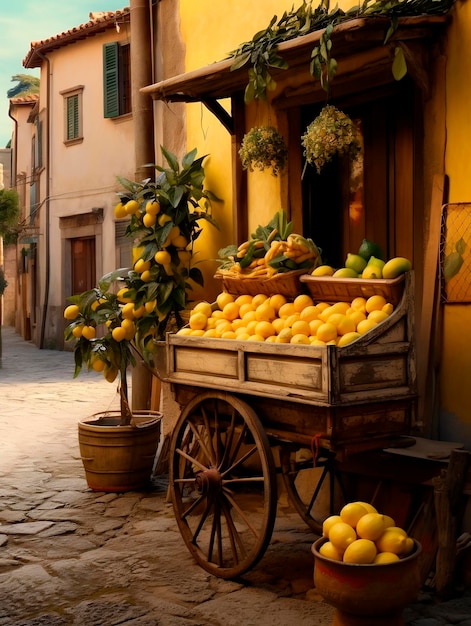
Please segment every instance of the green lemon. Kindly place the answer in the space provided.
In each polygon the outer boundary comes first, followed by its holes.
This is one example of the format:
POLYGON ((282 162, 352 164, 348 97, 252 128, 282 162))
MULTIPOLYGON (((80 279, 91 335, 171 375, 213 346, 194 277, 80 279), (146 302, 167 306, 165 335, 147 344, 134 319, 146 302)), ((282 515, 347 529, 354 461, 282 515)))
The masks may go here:
POLYGON ((379 279, 384 277, 382 272, 385 262, 373 256, 372 256, 368 262, 367 266, 365 268, 362 273, 362 278, 371 279, 379 279))
POLYGON ((356 254, 348 253, 345 262, 345 267, 348 268, 353 269, 357 274, 361 274, 365 268, 367 264, 367 260, 360 255, 356 254))
POLYGON ((364 239, 357 253, 367 261, 373 256, 382 260, 383 254, 381 249, 378 244, 367 240, 368 239, 364 239))

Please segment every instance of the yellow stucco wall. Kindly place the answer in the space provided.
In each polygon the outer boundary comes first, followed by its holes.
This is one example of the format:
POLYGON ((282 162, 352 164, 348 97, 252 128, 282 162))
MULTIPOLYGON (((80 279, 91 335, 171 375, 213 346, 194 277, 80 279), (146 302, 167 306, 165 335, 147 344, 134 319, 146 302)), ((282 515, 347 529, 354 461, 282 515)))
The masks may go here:
MULTIPOLYGON (((469 104, 471 100, 471 85, 469 78, 471 71, 471 3, 465 2, 456 4, 448 34, 447 47, 446 94, 447 109, 446 126, 447 135, 446 158, 446 172, 449 177, 450 190, 449 199, 450 203, 471 203, 471 182, 469 174, 470 162, 471 119, 469 115, 469 104)), ((440 388, 441 417, 440 422, 440 435, 444 438, 471 442, 471 387, 469 383, 471 372, 471 304, 450 304, 444 306, 443 332, 441 345, 440 388)), ((466 243, 471 249, 471 228, 466 243)), ((471 208, 463 208, 463 212, 470 212, 471 208)))
MULTIPOLYGON (((210 0, 180 0, 181 32, 186 48, 186 71, 191 70, 221 59, 241 43, 250 39, 256 31, 266 27, 274 13, 279 17, 294 6, 291 0, 228 0, 217 4, 210 0)), ((471 2, 456 3, 443 54, 446 65, 446 168, 450 183, 450 202, 471 202, 471 180, 469 174, 469 142, 467 138, 471 137, 471 118, 469 114, 469 103, 471 99, 471 2)), ((454 305, 443 306, 443 325, 440 352, 436 360, 440 363, 438 381, 441 417, 435 432, 442 439, 463 441, 471 447, 471 386, 468 381, 471 370, 471 305, 454 305)), ((207 167, 207 185, 225 200, 223 205, 215 205, 214 215, 222 228, 216 237, 208 228, 200 243, 206 258, 216 258, 218 248, 233 242, 232 231, 231 167, 231 144, 229 134, 203 105, 194 104, 187 107, 187 134, 188 148, 198 147, 199 154, 211 154, 207 167)), ((266 222, 279 208, 279 180, 267 174, 256 172, 248 175, 249 233, 258 224, 266 222)), ((247 111, 247 125, 264 123, 270 119, 253 104, 247 111)), ((438 127, 430 129, 439 143, 444 135, 444 129, 438 127)), ((353 2, 345 1, 339 3, 342 8, 352 7, 353 2)), ((208 298, 214 295, 214 285, 205 291, 208 298)), ((471 234, 468 243, 471 248, 471 234)))

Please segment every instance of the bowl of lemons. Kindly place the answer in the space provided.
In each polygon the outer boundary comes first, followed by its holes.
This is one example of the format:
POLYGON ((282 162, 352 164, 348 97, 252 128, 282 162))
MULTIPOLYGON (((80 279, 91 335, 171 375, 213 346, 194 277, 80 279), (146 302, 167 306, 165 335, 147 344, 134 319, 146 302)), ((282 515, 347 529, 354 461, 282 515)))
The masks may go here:
POLYGON ((416 600, 421 584, 419 563, 422 550, 420 543, 408 535, 405 530, 397 526, 393 518, 378 511, 371 504, 360 501, 347 503, 337 515, 332 515, 324 521, 322 535, 312 546, 314 561, 314 585, 321 596, 337 609, 333 624, 364 625, 380 623, 384 625, 403 624, 401 614, 405 607, 416 600))

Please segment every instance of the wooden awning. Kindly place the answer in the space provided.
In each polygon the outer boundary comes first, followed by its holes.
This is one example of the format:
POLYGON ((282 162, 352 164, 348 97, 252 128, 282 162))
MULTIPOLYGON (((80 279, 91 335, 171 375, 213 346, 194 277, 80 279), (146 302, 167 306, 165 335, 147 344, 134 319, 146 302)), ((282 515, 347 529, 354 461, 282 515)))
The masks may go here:
MULTIPOLYGON (((151 95, 153 99, 174 102, 203 102, 216 114, 219 109, 217 100, 230 97, 244 90, 248 81, 247 75, 248 65, 231 72, 232 57, 186 73, 175 76, 143 88, 142 92, 151 95)), ((384 39, 391 22, 387 17, 369 17, 345 21, 334 27, 332 35, 333 55, 340 64, 341 59, 347 57, 383 46, 384 39)), ((289 65, 288 70, 272 68, 271 73, 275 81, 280 81, 287 72, 306 71, 309 67, 312 50, 319 42, 324 29, 281 43, 278 48, 280 53, 289 65)), ((402 18, 398 19, 398 27, 390 43, 395 45, 399 42, 405 46, 413 42, 426 42, 436 37, 443 29, 449 17, 445 16, 426 16, 402 18)), ((227 116, 225 122, 231 118, 221 106, 221 115, 227 116)))

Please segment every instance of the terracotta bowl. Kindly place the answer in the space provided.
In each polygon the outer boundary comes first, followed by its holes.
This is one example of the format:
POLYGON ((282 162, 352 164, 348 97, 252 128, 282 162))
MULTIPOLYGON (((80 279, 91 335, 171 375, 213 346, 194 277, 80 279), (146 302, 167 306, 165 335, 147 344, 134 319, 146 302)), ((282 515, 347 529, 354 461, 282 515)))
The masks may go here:
MULTIPOLYGON (((343 613, 365 617, 372 616, 385 618, 381 623, 388 623, 386 618, 401 613, 404 608, 416 600, 421 584, 419 562, 422 549, 420 543, 414 539, 414 548, 411 554, 399 561, 393 563, 368 565, 344 563, 327 558, 319 553, 320 546, 328 540, 324 537, 317 540, 312 546, 312 552, 314 556, 314 583, 317 590, 327 602, 343 613)), ((371 621, 364 620, 364 624, 371 621)))

